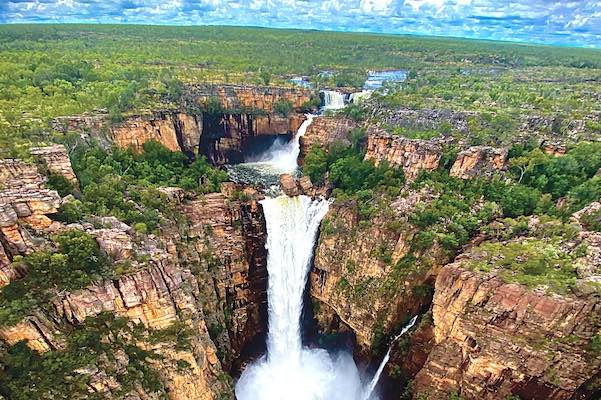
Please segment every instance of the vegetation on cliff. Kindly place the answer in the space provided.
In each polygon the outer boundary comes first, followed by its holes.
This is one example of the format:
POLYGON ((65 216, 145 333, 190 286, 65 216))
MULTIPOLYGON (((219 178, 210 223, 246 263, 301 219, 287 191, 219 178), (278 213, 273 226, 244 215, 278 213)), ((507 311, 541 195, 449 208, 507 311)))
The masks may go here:
POLYGON ((209 165, 202 156, 191 163, 183 153, 170 151, 155 141, 148 141, 143 146, 144 151, 138 154, 129 149, 125 150, 117 148, 106 151, 99 147, 85 148, 73 155, 73 167, 81 184, 81 195, 79 199, 64 204, 60 211, 60 219, 67 222, 75 222, 88 215, 107 216, 114 216, 129 224, 144 224, 150 232, 155 230, 160 222, 161 214, 169 211, 170 203, 166 194, 157 189, 161 187, 177 187, 200 194, 218 191, 221 183, 228 177, 225 173, 209 165))
MULTIPOLYGON (((598 102, 600 64, 599 50, 560 48, 466 40, 290 30, 276 30, 236 27, 198 27, 75 25, 5 25, 0 28, 0 52, 3 62, 0 68, 0 157, 23 155, 31 144, 48 140, 49 121, 53 118, 104 109, 118 122, 124 112, 172 106, 178 101, 187 82, 204 82, 287 85, 292 75, 308 75, 316 87, 361 87, 370 69, 405 69, 409 71, 407 82, 381 99, 384 107, 442 108, 483 111, 510 121, 517 114, 559 114, 568 119, 588 115, 598 102)), ((589 121, 589 129, 598 129, 598 122, 589 121)))
POLYGON ((42 251, 34 252, 25 256, 17 256, 13 261, 16 266, 27 272, 25 277, 13 281, 8 285, 2 288, 0 292, 0 326, 7 326, 16 324, 36 309, 45 309, 50 307, 52 300, 59 291, 81 289, 99 278, 110 275, 106 256, 101 252, 95 239, 87 233, 75 229, 59 233, 52 238, 57 247, 42 251))
MULTIPOLYGON (((167 398, 167 392, 158 373, 151 365, 161 360, 161 356, 145 343, 155 344, 174 340, 169 336, 178 332, 172 329, 158 330, 149 330, 140 324, 133 324, 125 318, 115 316, 111 313, 102 313, 95 317, 87 318, 83 324, 72 327, 72 331, 67 336, 64 348, 40 354, 28 347, 23 340, 0 354, 0 394, 8 399, 20 400, 39 399, 104 399, 109 392, 112 398, 124 398, 133 391, 167 398)), ((178 333, 177 343, 185 343, 187 338, 178 333)), ((187 368, 183 360, 180 368, 187 368)))

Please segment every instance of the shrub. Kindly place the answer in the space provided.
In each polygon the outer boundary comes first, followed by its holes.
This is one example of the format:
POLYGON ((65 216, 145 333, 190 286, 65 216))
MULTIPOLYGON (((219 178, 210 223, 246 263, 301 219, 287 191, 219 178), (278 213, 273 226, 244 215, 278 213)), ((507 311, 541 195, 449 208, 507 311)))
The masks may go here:
POLYGON ((48 187, 57 191, 61 197, 63 197, 73 193, 74 189, 75 189, 72 183, 65 177, 63 175, 52 172, 48 173, 48 178, 47 185, 48 187))
POLYGON ((277 101, 276 101, 274 105, 274 111, 279 115, 283 117, 288 117, 292 112, 294 108, 293 103, 289 100, 285 99, 281 99, 277 101))

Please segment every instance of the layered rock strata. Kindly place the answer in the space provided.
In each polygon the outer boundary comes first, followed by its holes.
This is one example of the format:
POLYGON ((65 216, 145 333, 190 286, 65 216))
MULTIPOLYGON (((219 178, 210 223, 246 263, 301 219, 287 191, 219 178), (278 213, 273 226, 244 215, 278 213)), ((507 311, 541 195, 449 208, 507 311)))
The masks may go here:
POLYGON ((61 199, 57 192, 46 188, 45 184, 46 178, 39 173, 35 164, 29 164, 20 160, 6 159, 0 161, 0 287, 20 275, 9 263, 13 256, 23 254, 39 245, 33 242, 32 235, 37 231, 45 232, 55 230, 58 224, 51 220, 48 215, 57 212, 61 199))
POLYGON ((518 284, 507 284, 495 276, 472 272, 462 268, 460 260, 443 268, 436 279, 433 309, 435 345, 422 369, 415 378, 416 392, 429 394, 430 398, 442 398, 452 392, 459 393, 463 399, 503 399, 513 394, 525 399, 568 399, 598 371, 601 365, 601 357, 589 347, 592 337, 600 331, 599 313, 601 305, 595 297, 579 298, 568 295, 551 295, 529 290, 518 284))
POLYGON ((487 146, 475 146, 459 152, 455 161, 450 171, 450 175, 456 177, 463 179, 469 179, 478 176, 489 176, 495 173, 505 170, 507 166, 508 150, 504 148, 494 148, 487 146))
POLYGON ((370 128, 368 132, 367 145, 365 157, 366 160, 372 160, 377 165, 385 161, 391 166, 396 167, 402 167, 404 171, 406 179, 410 181, 415 179, 420 171, 432 171, 438 167, 442 154, 442 149, 440 144, 434 140, 429 141, 416 139, 410 139, 390 134, 375 128, 370 128))
POLYGON ((266 332, 267 306, 267 276, 265 243, 266 237, 265 223, 261 206, 257 201, 243 202, 233 201, 222 193, 207 194, 201 199, 185 202, 181 207, 188 220, 189 228, 186 240, 190 247, 184 257, 195 263, 206 266, 206 271, 198 270, 198 278, 204 293, 203 302, 208 318, 208 323, 228 361, 235 359, 254 338, 266 332))
MULTIPOLYGON (((430 281, 446 258, 435 250, 431 252, 430 263, 406 265, 402 267, 395 266, 410 250, 412 238, 416 232, 406 218, 418 202, 428 202, 432 195, 426 191, 410 193, 393 201, 376 205, 380 211, 368 222, 360 221, 357 207, 354 203, 334 204, 324 220, 315 255, 314 265, 310 273, 312 297, 326 307, 319 307, 322 313, 334 312, 340 320, 354 331, 360 346, 364 350, 375 344, 376 336, 396 330, 425 304, 429 303, 428 292, 416 289, 430 281)), ((326 314, 317 318, 331 319, 326 314)))
POLYGON ((184 96, 185 100, 188 104, 201 106, 211 99, 217 99, 224 109, 229 110, 259 109, 269 113, 274 113, 274 107, 278 101, 287 101, 291 103, 294 108, 299 108, 311 99, 312 92, 310 90, 298 88, 285 88, 269 86, 220 85, 195 84, 185 86, 184 96))
POLYGON ((66 148, 62 145, 54 145, 52 146, 32 148, 30 152, 37 160, 41 161, 48 170, 50 172, 61 175, 73 184, 77 185, 77 178, 72 168, 71 163, 66 148))
POLYGON ((357 123, 347 118, 323 116, 316 116, 308 127, 304 136, 300 137, 300 159, 304 158, 312 146, 321 146, 326 148, 333 143, 339 143, 348 146, 351 144, 349 135, 350 131, 358 127, 357 123))

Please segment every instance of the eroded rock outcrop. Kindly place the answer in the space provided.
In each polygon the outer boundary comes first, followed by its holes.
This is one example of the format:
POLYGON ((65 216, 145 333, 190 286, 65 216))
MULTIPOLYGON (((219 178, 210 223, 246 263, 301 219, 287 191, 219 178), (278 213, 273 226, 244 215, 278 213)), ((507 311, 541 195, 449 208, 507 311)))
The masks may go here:
MULTIPOLYGON (((25 319, 0 327, 0 340, 7 346, 12 346, 23 340, 32 349, 40 353, 68 351, 66 342, 73 329, 87 324, 90 318, 120 317, 133 324, 145 327, 132 345, 156 355, 145 360, 157 371, 169 399, 176 400, 192 399, 209 400, 233 397, 230 384, 224 377, 224 372, 206 323, 199 281, 189 267, 181 264, 189 260, 179 258, 173 239, 177 239, 177 230, 170 231, 172 225, 166 220, 161 236, 140 234, 114 217, 93 217, 90 221, 66 226, 49 218, 59 207, 61 200, 57 193, 46 188, 46 178, 38 172, 36 165, 16 160, 0 160, 1 229, 0 281, 4 285, 27 275, 27 270, 22 263, 10 264, 13 256, 52 247, 52 233, 64 230, 83 230, 94 237, 101 249, 110 259, 114 275, 77 290, 68 291, 60 288, 48 295, 53 299, 49 307, 30 310, 25 319), (175 327, 173 335, 159 340, 151 339, 156 332, 168 332, 175 327), (179 338, 183 331, 187 332, 185 340, 179 338)), ((115 371, 125 373, 130 362, 127 355, 116 345, 114 359, 99 359, 93 364, 71 372, 89 377, 87 390, 91 393, 99 393, 109 398, 123 390, 122 383, 114 378, 115 371)), ((70 177, 71 165, 62 148, 34 148, 34 156, 44 159, 44 168, 70 177)), ((155 399, 159 393, 150 393, 135 382, 133 392, 126 395, 133 399, 155 399)), ((168 188, 164 190, 176 204, 184 199, 180 189, 168 188)), ((111 343, 114 339, 109 333, 102 343, 111 343)))
POLYGON ((188 245, 180 255, 188 261, 205 267, 198 269, 197 276, 201 285, 203 306, 206 311, 208 325, 229 362, 236 358, 248 343, 266 331, 267 309, 267 276, 265 243, 266 231, 264 218, 261 206, 257 201, 243 202, 232 200, 223 193, 213 193, 196 200, 185 202, 181 207, 188 220, 189 228, 186 240, 188 245))
POLYGON ((39 173, 36 165, 26 163, 20 160, 6 159, 0 161, 0 245, 2 249, 0 253, 0 282, 6 283, 15 274, 9 270, 8 262, 13 256, 25 253, 37 245, 32 241, 30 230, 37 231, 51 231, 57 228, 57 223, 53 222, 47 215, 57 212, 61 199, 57 192, 46 188, 45 184, 46 178, 39 173))
POLYGON ((289 101, 294 108, 299 108, 311 99, 311 91, 306 89, 296 88, 285 88, 269 86, 222 85, 198 84, 186 85, 184 96, 187 103, 201 106, 211 99, 217 99, 223 108, 227 110, 259 109, 269 113, 274 112, 274 105, 279 101, 289 101))
POLYGON ((60 132, 76 132, 86 140, 96 139, 105 146, 115 145, 140 151, 145 143, 152 140, 158 142, 171 151, 181 151, 192 157, 198 154, 204 156, 216 165, 242 162, 245 149, 256 136, 267 135, 289 135, 297 131, 305 118, 302 114, 293 112, 286 117, 273 111, 273 104, 280 99, 294 99, 294 107, 301 107, 297 104, 305 98, 303 92, 299 94, 292 90, 285 91, 280 94, 268 90, 264 93, 259 90, 248 90, 240 99, 227 97, 236 94, 222 87, 223 98, 219 96, 221 109, 210 111, 201 111, 208 97, 198 97, 195 111, 157 111, 147 114, 127 116, 120 122, 112 122, 107 114, 93 116, 89 115, 56 118, 53 123, 54 129, 60 132))
POLYGON ((308 127, 304 136, 300 137, 300 158, 302 159, 314 145, 326 147, 331 144, 336 142, 348 146, 351 144, 349 136, 350 131, 358 127, 357 123, 347 118, 323 116, 316 116, 308 127))
POLYGON ((410 139, 395 135, 390 134, 376 128, 370 128, 368 132, 367 147, 365 157, 366 160, 373 160, 376 165, 386 160, 390 166, 398 167, 402 167, 404 171, 406 179, 410 181, 415 179, 420 171, 431 171, 437 168, 442 155, 442 150, 440 144, 435 140, 426 141, 428 140, 410 139))
POLYGON ((384 203, 375 205, 380 211, 368 221, 360 221, 357 207, 355 203, 334 204, 324 219, 315 257, 315 262, 310 274, 311 284, 311 296, 323 304, 317 316, 321 326, 327 330, 328 321, 333 319, 327 315, 332 312, 356 333, 358 342, 364 350, 375 344, 376 336, 394 331, 425 304, 429 302, 427 291, 416 290, 430 280, 445 259, 444 255, 431 250, 430 264, 413 262, 404 265, 401 260, 409 253, 411 241, 417 230, 408 222, 407 217, 418 202, 426 202, 433 196, 428 191, 410 193, 392 202, 377 200, 384 203))
POLYGON ((463 179, 470 179, 479 176, 488 176, 494 173, 502 171, 507 167, 508 150, 505 148, 495 148, 487 146, 475 146, 459 152, 455 161, 450 171, 450 175, 456 177, 463 179))
POLYGON ((62 145, 55 145, 51 146, 31 148, 30 152, 37 160, 41 161, 48 170, 50 172, 61 175, 73 184, 77 185, 77 178, 72 168, 71 163, 66 148, 62 145))
POLYGON ((430 393, 430 398, 442 398, 452 392, 458 393, 465 399, 501 399, 513 394, 525 399, 569 399, 601 366, 601 358, 590 347, 591 339, 601 328, 598 316, 601 305, 596 297, 580 298, 568 295, 550 295, 530 290, 518 284, 509 284, 494 276, 466 270, 459 261, 441 269, 436 281, 433 308, 435 344, 424 367, 415 378, 417 393, 430 393))

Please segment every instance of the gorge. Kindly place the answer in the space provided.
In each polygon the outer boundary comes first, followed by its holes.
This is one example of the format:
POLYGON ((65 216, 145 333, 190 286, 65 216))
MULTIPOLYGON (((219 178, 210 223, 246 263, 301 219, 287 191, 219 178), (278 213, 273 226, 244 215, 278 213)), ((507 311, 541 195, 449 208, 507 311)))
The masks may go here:
MULTIPOLYGON (((581 163, 586 187, 598 181, 595 144, 551 144, 544 135, 551 119, 530 119, 521 132, 537 138, 537 146, 518 154, 518 145, 469 144, 444 135, 425 139, 390 133, 385 125, 341 115, 307 114, 300 99, 285 118, 273 110, 278 98, 309 99, 304 90, 225 86, 206 89, 190 88, 185 104, 218 105, 217 110, 186 108, 129 116, 117 123, 100 114, 56 119, 55 133, 75 136, 75 142, 30 150, 35 163, 14 159, 0 161, 1 192, 0 279, 3 289, 0 335, 2 356, 48 363, 56 356, 65 367, 66 385, 46 382, 42 371, 26 376, 37 383, 31 398, 55 396, 149 399, 348 399, 474 399, 593 400, 599 393, 598 317, 599 233, 592 228, 599 205, 593 200, 559 218, 518 209, 532 200, 508 201, 519 179, 512 167, 529 152, 546 163, 581 163), (33 302, 27 292, 49 247, 55 254, 55 269, 68 264, 50 288, 35 293, 44 303, 33 302), (85 269, 67 250, 79 243, 91 265, 106 258, 100 272, 85 269), (105 341, 86 340, 83 349, 95 357, 84 357, 73 341, 88 335, 105 341), (66 194, 56 183, 58 174, 72 184, 66 194), (260 105, 262 112, 242 108, 242 104, 260 105), (159 179, 140 171, 172 176, 159 179), (82 380, 82 391, 68 379, 82 380), (202 171, 186 182, 190 171, 202 171), (93 276, 73 282, 75 276, 93 276)), ((463 129, 469 116, 434 110, 395 109, 384 116, 389 123, 433 129, 448 121, 463 129)), ((22 383, 17 367, 3 383, 9 400, 22 383)), ((540 175, 525 171, 519 191, 540 175)), ((574 123, 574 134, 585 135, 585 124, 574 123)), ((380 105, 365 103, 384 115, 380 105)), ((562 193, 569 204, 573 192, 562 193)), ((29 363, 19 370, 35 370, 29 363)))

